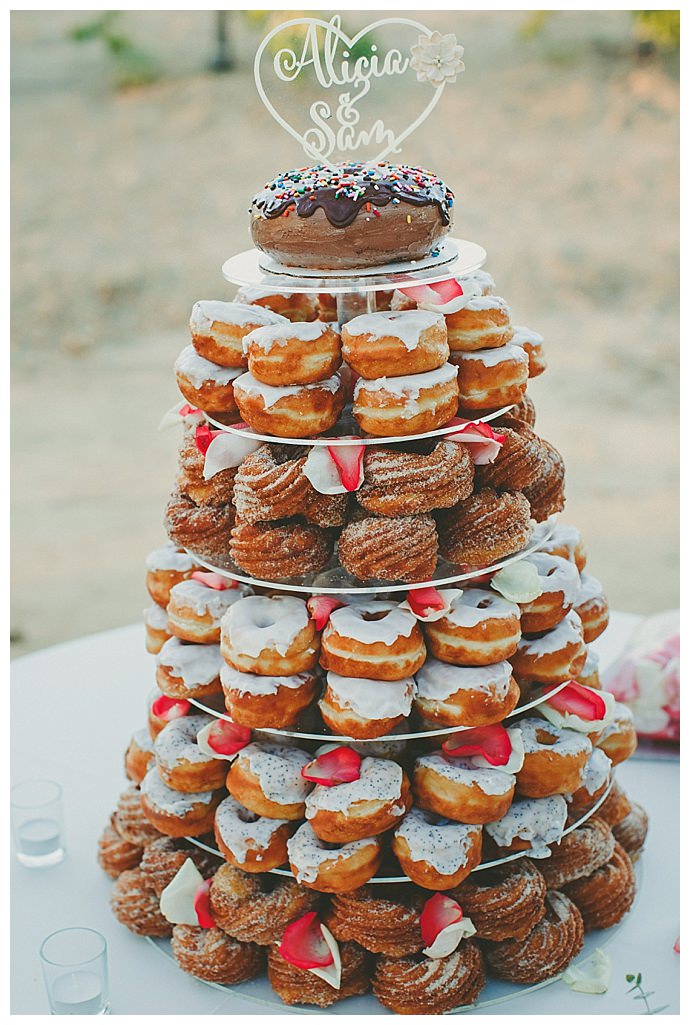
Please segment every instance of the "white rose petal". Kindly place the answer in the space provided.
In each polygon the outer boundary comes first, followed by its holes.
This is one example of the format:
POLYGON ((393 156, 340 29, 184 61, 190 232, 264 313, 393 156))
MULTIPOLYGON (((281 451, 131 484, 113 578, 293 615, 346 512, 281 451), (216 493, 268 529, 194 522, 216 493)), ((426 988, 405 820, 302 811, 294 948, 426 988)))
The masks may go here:
POLYGON ((164 917, 173 924, 191 925, 198 926, 199 922, 197 914, 194 908, 194 898, 199 886, 205 881, 191 859, 187 858, 173 879, 161 893, 160 902, 160 910, 164 917))

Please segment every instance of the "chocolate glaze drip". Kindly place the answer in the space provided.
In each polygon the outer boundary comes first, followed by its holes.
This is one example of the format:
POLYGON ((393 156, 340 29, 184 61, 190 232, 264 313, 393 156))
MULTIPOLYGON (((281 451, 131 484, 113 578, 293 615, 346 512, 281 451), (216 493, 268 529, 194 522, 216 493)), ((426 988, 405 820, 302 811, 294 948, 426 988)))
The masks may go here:
POLYGON ((374 165, 352 162, 333 166, 321 165, 284 172, 271 181, 252 200, 252 211, 270 220, 293 210, 302 218, 308 217, 321 207, 332 226, 342 228, 352 224, 362 207, 370 204, 376 214, 376 208, 402 202, 419 207, 431 205, 437 206, 443 225, 450 224, 450 212, 454 199, 453 194, 436 175, 419 168, 382 162, 374 165))

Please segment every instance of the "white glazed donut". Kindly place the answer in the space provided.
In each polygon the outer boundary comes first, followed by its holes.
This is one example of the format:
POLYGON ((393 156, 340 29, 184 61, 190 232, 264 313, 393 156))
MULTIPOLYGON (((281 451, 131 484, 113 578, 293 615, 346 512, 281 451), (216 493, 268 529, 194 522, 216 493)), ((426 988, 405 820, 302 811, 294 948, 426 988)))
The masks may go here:
POLYGON ((215 813, 214 832, 219 849, 227 862, 246 872, 267 872, 284 864, 287 859, 287 842, 294 827, 288 820, 276 819, 259 816, 245 808, 230 795, 220 803, 215 813))
POLYGON ((225 706, 233 722, 252 728, 280 728, 294 725, 302 711, 310 705, 319 688, 317 678, 313 672, 303 672, 289 676, 261 675, 239 671, 225 663, 221 670, 220 678, 225 700, 225 706))
MULTIPOLYGON (((586 554, 580 532, 576 527, 564 524, 558 523, 548 539, 539 545, 540 550, 548 554, 560 556, 567 559, 575 564, 581 573, 586 564, 586 554)), ((546 531, 552 529, 544 522, 537 525, 533 534, 532 540, 536 543, 546 531)))
POLYGON ((167 611, 169 632, 182 640, 198 643, 218 643, 220 639, 220 622, 227 609, 236 602, 251 592, 249 588, 243 585, 219 590, 208 586, 199 580, 189 579, 176 584, 171 590, 167 611))
POLYGON ((517 705, 520 695, 519 688, 512 675, 512 668, 508 660, 485 666, 461 666, 451 665, 430 657, 416 674, 417 694, 414 704, 422 718, 429 722, 443 726, 461 726, 472 727, 488 725, 502 721, 517 705))
POLYGON ((174 365, 174 370, 179 390, 189 403, 209 413, 236 414, 238 407, 235 400, 233 383, 242 373, 242 367, 222 367, 200 356, 192 345, 188 345, 179 355, 174 365))
POLYGON ((537 551, 525 557, 524 562, 535 567, 538 574, 542 594, 529 602, 520 604, 521 614, 521 626, 523 634, 542 633, 555 627, 567 614, 575 603, 580 586, 579 574, 575 564, 563 558, 537 551))
POLYGON ((412 613, 387 601, 364 601, 337 608, 332 612, 322 634, 320 663, 323 667, 344 676, 360 677, 375 680, 401 680, 414 674, 424 662, 426 651, 422 630, 412 613))
POLYGON ((481 824, 497 820, 506 812, 511 803, 516 784, 516 777, 500 768, 479 768, 468 759, 460 758, 446 758, 443 754, 434 752, 420 757, 415 762, 413 784, 415 803, 422 808, 458 822, 473 824, 481 824))
POLYGON ((295 747, 269 743, 251 743, 240 751, 230 766, 226 782, 228 791, 241 804, 256 814, 270 818, 283 818, 291 821, 303 818, 305 800, 313 785, 302 776, 302 769, 312 760, 309 754, 295 747))
POLYGON ((580 787, 571 794, 565 797, 574 809, 590 807, 601 797, 608 786, 611 778, 612 761, 601 748, 594 747, 586 763, 580 787))
MULTIPOLYGON (((451 353, 461 353, 479 350, 493 349, 504 346, 511 341, 513 330, 510 323, 510 310, 504 299, 492 294, 470 294, 466 293, 442 305, 433 307, 444 313, 448 332, 448 340, 451 353)), ((464 291, 466 286, 461 282, 464 291)))
POLYGON ((432 371, 443 365, 449 358, 446 326, 442 315, 422 310, 408 311, 387 311, 360 315, 342 326, 343 357, 356 373, 365 378, 395 377, 432 371))
POLYGON ((307 384, 276 386, 262 383, 252 373, 246 373, 236 379, 234 389, 235 398, 243 419, 258 432, 279 437, 298 438, 316 435, 330 429, 336 423, 345 403, 346 393, 342 378, 337 373, 323 380, 307 384))
POLYGON ((362 430, 378 437, 403 436, 431 431, 445 425, 458 411, 458 387, 456 367, 449 363, 445 363, 437 369, 418 374, 370 379, 359 378, 355 385, 353 396, 353 414, 362 430))
POLYGON ((601 690, 601 683, 599 673, 600 655, 588 645, 586 659, 584 665, 577 678, 577 682, 594 689, 601 690))
POLYGON ((197 735, 206 726, 215 720, 209 715, 189 715, 171 721, 158 734, 153 745, 156 763, 160 777, 172 789, 191 793, 217 789, 223 786, 227 770, 226 761, 212 757, 201 749, 197 743, 197 735))
POLYGON ((212 830, 215 810, 221 799, 222 790, 187 793, 175 790, 163 782, 156 767, 152 765, 141 783, 141 806, 146 817, 159 832, 171 837, 199 836, 212 830))
POLYGON ((378 836, 366 837, 336 846, 319 839, 309 822, 305 822, 289 840, 287 846, 290 867, 298 883, 321 892, 346 892, 362 886, 376 873, 382 858, 382 845, 378 836))
POLYGON ((287 318, 293 322, 312 321, 317 318, 319 307, 318 296, 306 293, 277 291, 274 287, 267 286, 263 287, 244 286, 239 289, 235 297, 235 302, 261 306, 265 307, 287 318))
POLYGON ((168 629, 168 620, 166 608, 154 603, 143 611, 146 639, 146 650, 152 654, 157 654, 165 642, 172 636, 168 629))
POLYGON ((378 835, 396 825, 409 809, 411 802, 408 779, 400 766, 394 760, 366 757, 361 761, 359 778, 355 781, 330 787, 317 785, 306 799, 306 817, 319 839, 331 843, 348 843, 355 840, 378 835))
MULTIPOLYGON (((637 735, 632 712, 629 707, 614 700, 611 710, 610 718, 599 737, 595 739, 596 746, 602 749, 610 759, 614 766, 630 757, 635 751, 637 747, 637 735)), ((602 698, 606 695, 606 691, 600 691, 602 698)))
POLYGON ((160 690, 169 697, 181 699, 201 698, 220 693, 220 681, 219 676, 222 663, 219 646, 215 644, 190 644, 182 642, 177 637, 173 637, 162 646, 156 657, 156 681, 160 690))
POLYGON ((429 650, 439 660, 455 665, 476 666, 489 665, 502 661, 514 654, 521 636, 519 606, 492 591, 471 587, 454 593, 447 611, 442 618, 424 625, 429 650))
POLYGON ((445 890, 459 885, 481 861, 482 851, 482 829, 480 825, 463 824, 438 817, 414 806, 395 830, 392 841, 392 849, 406 875, 416 884, 431 890, 445 890))
POLYGON ((571 610, 555 628, 538 637, 523 637, 519 643, 517 651, 511 660, 516 677, 519 682, 527 683, 536 682, 546 684, 557 684, 576 678, 583 666, 586 658, 586 651, 581 620, 575 611, 571 610))
POLYGON ((316 664, 318 652, 318 638, 306 604, 302 599, 292 596, 275 596, 271 597, 252 595, 231 606, 221 622, 221 654, 228 664, 241 672, 272 676, 277 675, 292 676, 312 669, 316 664))
POLYGON ((502 818, 485 826, 485 832, 498 847, 514 851, 523 850, 530 850, 530 857, 547 857, 551 854, 547 845, 560 842, 567 819, 567 802, 561 794, 547 797, 531 799, 527 798, 514 802, 502 818))
POLYGON ((394 681, 382 681, 364 678, 346 677, 328 671, 326 691, 318 704, 324 721, 335 733, 356 739, 370 739, 386 735, 410 713, 415 692, 415 681, 410 677, 394 681))
POLYGON ((272 324, 250 332, 243 340, 243 348, 248 360, 249 372, 259 381, 274 386, 309 384, 331 377, 338 369, 341 363, 341 346, 337 326, 315 320, 310 322, 272 324))
POLYGON ((530 379, 543 373, 547 366, 543 349, 544 338, 541 334, 524 326, 515 326, 511 342, 520 346, 527 352, 529 363, 529 375, 530 379))
POLYGON ((576 611, 583 623, 584 636, 585 642, 589 644, 599 636, 606 629, 609 619, 609 609, 607 600, 600 581, 595 577, 582 573, 579 590, 574 603, 576 611))
POLYGON ((534 798, 546 797, 555 794, 571 794, 582 784, 585 767, 592 750, 592 743, 583 733, 555 726, 541 718, 533 717, 524 719, 516 723, 521 732, 524 751, 523 765, 517 776, 517 791, 524 796, 534 798))
POLYGON ((529 359, 524 349, 509 342, 497 348, 485 348, 472 351, 453 351, 450 359, 458 368, 459 405, 462 410, 487 410, 520 403, 524 394, 529 374, 529 359))
POLYGON ((163 608, 167 606, 171 587, 190 576, 198 568, 193 559, 184 551, 180 551, 173 543, 168 543, 149 553, 146 558, 146 586, 149 593, 154 602, 163 608))
POLYGON ((284 322, 285 318, 269 309, 240 302, 231 302, 208 300, 200 300, 193 305, 189 326, 195 351, 203 358, 221 366, 241 368, 246 366, 246 359, 243 350, 243 339, 246 334, 264 325, 284 322))

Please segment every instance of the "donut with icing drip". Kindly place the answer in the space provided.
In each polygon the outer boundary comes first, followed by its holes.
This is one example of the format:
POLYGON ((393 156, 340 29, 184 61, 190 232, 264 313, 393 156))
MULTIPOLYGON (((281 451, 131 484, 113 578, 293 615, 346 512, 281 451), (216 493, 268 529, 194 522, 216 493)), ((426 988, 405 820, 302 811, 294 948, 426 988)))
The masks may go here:
POLYGON ((334 672, 327 672, 327 687, 318 705, 324 721, 334 732, 340 735, 357 739, 369 739, 386 736, 409 715, 415 693, 415 684, 412 678, 390 681, 342 676, 334 672))
POLYGON ((585 767, 592 752, 592 745, 588 737, 573 730, 557 728, 539 717, 521 719, 517 724, 521 734, 524 750, 524 762, 517 774, 517 792, 524 796, 534 798, 548 797, 557 794, 572 794, 583 784, 585 767))
POLYGON ((383 856, 382 840, 374 835, 338 845, 324 842, 318 837, 309 823, 305 821, 287 842, 288 858, 291 870, 299 884, 323 893, 341 893, 356 889, 366 883, 376 874, 383 856))
POLYGON ((541 594, 531 601, 520 604, 522 633, 527 635, 543 633, 556 627, 572 609, 578 596, 580 580, 576 565, 558 556, 549 555, 542 552, 535 552, 525 557, 524 563, 534 566, 538 574, 541 594))
MULTIPOLYGON (((278 292, 268 284, 263 287, 244 286, 239 289, 235 297, 235 302, 263 307, 286 318, 294 323, 314 321, 319 316, 320 308, 319 297, 311 294, 296 292, 278 292)), ((335 312, 331 321, 336 319, 335 312)))
POLYGON ((581 577, 579 592, 574 603, 575 610, 583 622, 584 638, 585 642, 589 644, 603 633, 609 623, 609 606, 601 584, 597 578, 583 573, 581 577))
POLYGON ((199 355, 194 346, 188 345, 179 355, 174 365, 174 371, 178 387, 184 398, 192 405, 212 414, 220 413, 236 415, 238 408, 234 393, 233 383, 242 373, 242 366, 223 367, 199 355))
POLYGON ((417 692, 414 706, 427 723, 439 726, 457 726, 476 727, 500 722, 513 711, 520 697, 520 690, 512 675, 512 666, 506 661, 484 666, 463 666, 451 665, 430 657, 416 675, 417 692))
POLYGON ((595 747, 588 758, 584 768, 581 785, 567 797, 572 810, 571 815, 578 809, 587 809, 596 803, 603 795, 610 783, 612 764, 609 758, 602 749, 595 747))
POLYGON ((253 242, 261 250, 288 266, 346 269, 365 267, 424 258, 450 229, 453 194, 437 176, 420 168, 381 161, 374 165, 357 162, 315 166, 281 173, 252 198, 250 224, 253 242))
POLYGON ((306 818, 320 840, 330 843, 346 843, 378 835, 396 826, 410 808, 412 801, 408 779, 402 768, 392 760, 366 757, 361 762, 359 778, 352 782, 329 787, 317 785, 306 798, 306 818))
POLYGON ((631 710, 624 704, 616 701, 612 720, 604 729, 596 741, 596 746, 602 750, 609 758, 614 766, 619 764, 632 756, 637 748, 637 735, 631 710))
MULTIPOLYGON (((544 540, 540 545, 540 552, 564 558, 576 565, 581 574, 584 570, 587 559, 586 552, 579 529, 573 526, 557 523, 548 540, 544 540)), ((538 532, 544 532, 545 526, 541 525, 537 528, 538 532)), ((534 539, 541 535, 537 532, 534 539)))
POLYGON ((215 811, 223 796, 223 791, 219 789, 196 792, 182 792, 173 789, 163 782, 155 765, 147 773, 141 785, 141 807, 147 819, 159 832, 172 837, 199 836, 212 831, 215 811))
POLYGON ((345 404, 346 394, 342 378, 337 374, 309 384, 301 384, 276 386, 263 383, 248 371, 235 379, 234 395, 243 420, 259 433, 291 438, 309 437, 329 430, 336 422, 345 404))
POLYGON ((232 796, 228 796, 218 806, 215 813, 214 832, 218 847, 227 862, 244 872, 262 873, 283 865, 287 859, 287 843, 295 826, 288 820, 266 818, 250 811, 237 802, 232 796))
POLYGON ((447 890, 460 884, 481 861, 482 851, 482 830, 480 825, 467 825, 441 818, 414 806, 393 833, 392 850, 406 875, 416 884, 430 890, 447 890))
POLYGON ((501 852, 529 850, 532 857, 542 858, 549 856, 548 845, 560 842, 565 827, 568 813, 566 800, 560 794, 541 798, 525 798, 514 801, 501 818, 485 825, 485 834, 501 852))
POLYGON ((245 584, 219 590, 208 586, 200 580, 189 579, 174 586, 171 590, 167 613, 168 628, 171 634, 182 640, 201 644, 218 643, 220 639, 220 622, 227 609, 252 591, 245 584))
POLYGON ((209 715, 189 715, 170 721, 157 736, 153 746, 158 772, 163 782, 173 789, 183 792, 192 793, 220 789, 223 785, 228 768, 224 760, 213 758, 200 749, 197 743, 197 735, 205 726, 214 721, 209 715))
POLYGON ((428 650, 439 661, 460 666, 482 666, 496 664, 512 656, 516 651, 521 635, 519 606, 492 591, 470 587, 452 595, 448 610, 441 619, 423 624, 428 650))
POLYGON ((394 602, 378 601, 367 601, 334 609, 322 633, 320 663, 324 669, 331 670, 342 676, 361 677, 376 680, 402 680, 413 675, 424 663, 426 652, 422 630, 412 613, 398 607, 394 602))
POLYGON ((312 670, 318 660, 318 637, 305 602, 300 598, 284 595, 271 597, 254 595, 233 604, 221 621, 221 655, 230 666, 242 673, 272 676, 291 676, 312 670))
POLYGON ((515 326, 511 341, 515 344, 520 346, 527 352, 529 363, 529 379, 538 376, 546 370, 547 366, 543 348, 544 339, 542 335, 524 326, 515 326))
POLYGON ((577 682, 594 689, 601 690, 602 686, 599 674, 599 664, 600 660, 597 652, 593 650, 588 645, 585 663, 580 673, 577 678, 577 682))
POLYGON ((363 314, 344 324, 342 330, 343 358, 358 375, 370 379, 418 374, 437 369, 447 362, 450 353, 445 322, 441 314, 420 310, 402 312, 389 311, 363 314))
POLYGON ((458 369, 459 403, 461 409, 473 411, 499 408, 520 402, 527 384, 529 369, 529 359, 524 349, 510 342, 497 348, 478 349, 471 351, 452 351, 450 360, 458 369))
POLYGON ((438 307, 444 313, 447 327, 449 345, 452 353, 458 353, 499 348, 512 341, 513 331, 510 320, 510 310, 504 299, 492 294, 473 294, 465 292, 465 295, 453 299, 448 303, 438 307))
POLYGON ((426 372, 400 376, 385 376, 374 379, 359 378, 355 385, 353 395, 353 414, 362 430, 377 437, 389 437, 422 434, 442 427, 455 416, 458 408, 458 380, 456 368, 450 363, 443 363, 440 367, 426 372))
POLYGON ((133 733, 125 754, 125 769, 127 777, 138 785, 144 777, 153 759, 153 750, 152 741, 148 729, 144 728, 133 733))
POLYGON ((273 386, 311 384, 331 377, 341 365, 341 342, 337 326, 318 321, 294 324, 286 323, 272 324, 256 329, 244 337, 242 346, 248 362, 249 372, 260 382, 273 386))
POLYGON ((154 603, 143 611, 146 650, 151 654, 157 654, 163 645, 172 635, 168 628, 167 609, 154 603))
POLYGON ((247 361, 242 339, 249 333, 266 325, 286 323, 286 319, 267 308, 240 302, 229 302, 213 300, 202 300, 195 303, 191 314, 189 327, 193 346, 198 355, 204 359, 220 366, 233 368, 246 367, 247 361))
POLYGON ((257 815, 275 819, 298 820, 304 817, 306 799, 313 785, 302 777, 301 770, 312 760, 307 753, 297 748, 263 742, 250 744, 241 750, 229 767, 226 783, 229 793, 242 805, 257 815))
POLYGON ((192 557, 173 543, 169 542, 148 554, 146 558, 146 589, 155 603, 163 608, 167 607, 171 588, 177 583, 190 577, 197 567, 192 557))
POLYGON ((306 671, 289 676, 263 675, 238 671, 227 664, 222 667, 220 677, 227 710, 233 722, 252 728, 282 728, 294 725, 302 712, 310 705, 319 692, 320 685, 314 672, 306 671))
POLYGON ((498 768, 480 768, 473 765, 470 759, 458 758, 449 759, 440 753, 431 753, 418 758, 415 763, 413 777, 413 790, 416 804, 421 808, 457 822, 472 824, 490 823, 502 817, 510 807, 515 789, 516 781, 515 776, 498 768))
POLYGON ((156 681, 160 690, 169 697, 179 699, 202 699, 221 693, 219 673, 223 663, 218 644, 190 644, 173 637, 163 645, 156 657, 156 681))
POLYGON ((516 677, 522 683, 558 684, 577 677, 584 665, 586 657, 586 647, 584 643, 582 623, 574 610, 570 610, 556 627, 539 636, 521 638, 516 653, 510 658, 516 677))

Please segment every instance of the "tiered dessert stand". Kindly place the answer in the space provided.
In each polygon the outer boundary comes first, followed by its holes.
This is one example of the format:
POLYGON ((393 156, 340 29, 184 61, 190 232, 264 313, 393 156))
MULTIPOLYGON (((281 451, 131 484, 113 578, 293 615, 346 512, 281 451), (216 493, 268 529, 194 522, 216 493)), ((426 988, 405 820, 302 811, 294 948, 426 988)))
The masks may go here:
MULTIPOLYGON (((487 255, 479 245, 465 240, 449 238, 426 260, 343 274, 284 267, 257 250, 249 250, 227 260, 223 266, 224 278, 237 285, 259 287, 283 292, 328 293, 336 295, 338 322, 345 323, 359 314, 376 310, 376 292, 462 276, 481 267, 487 255)), ((358 594, 397 596, 402 601, 405 592, 421 587, 467 583, 487 573, 487 568, 458 573, 458 567, 440 561, 433 580, 412 584, 357 580, 335 563, 318 574, 303 578, 278 581, 251 578, 229 559, 221 565, 212 564, 199 553, 188 551, 196 563, 229 579, 276 591, 286 590, 307 597, 320 594, 349 596, 358 594)), ((327 439, 320 437, 293 439, 257 434, 251 429, 228 426, 206 414, 206 418, 215 429, 272 444, 309 446, 350 444, 360 430, 347 407, 327 439)), ((254 729, 254 739, 297 741, 311 751, 324 742, 348 743, 351 738, 333 734, 312 708, 293 727, 254 729)), ((426 727, 413 717, 388 738, 355 741, 363 755, 370 743, 374 752, 384 743, 407 742, 407 749, 434 737, 460 732, 464 727, 426 727)), ((232 988, 248 999, 289 1012, 318 1013, 318 1009, 285 1006, 272 991, 264 975, 232 988)), ((529 988, 489 978, 476 1007, 499 1003, 556 980, 551 979, 529 988)), ((492 571, 519 560, 546 543, 556 526, 553 515, 534 532, 532 540, 523 550, 489 567, 492 571)), ((329 1013, 388 1013, 371 995, 349 998, 331 1006, 329 1013)), ((385 863, 369 885, 411 882, 394 859, 385 863)), ((449 427, 413 437, 360 437, 362 445, 402 445, 418 438, 447 434, 449 427)), ((604 933, 589 933, 576 963, 588 959, 595 948, 608 944, 618 927, 604 933)), ((532 851, 521 851, 478 864, 475 873, 527 855, 534 856, 532 851)), ((593 815, 609 793, 608 788, 596 804, 565 830, 569 833, 593 815)), ((226 720, 229 716, 201 700, 191 700, 200 711, 226 720)), ((188 841, 223 859, 223 855, 213 846, 191 836, 188 841)), ((518 706, 508 719, 542 703, 544 696, 518 706)), ((148 939, 163 954, 172 959, 168 940, 148 939)), ((272 868, 274 875, 293 877, 288 867, 272 868)), ((489 421, 503 414, 505 408, 482 418, 489 421)), ((461 1006, 456 1013, 473 1009, 461 1006)), ((386 754, 390 757, 395 751, 393 746, 386 754)))

